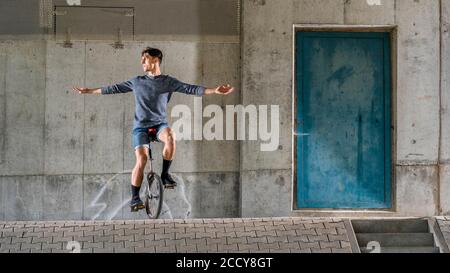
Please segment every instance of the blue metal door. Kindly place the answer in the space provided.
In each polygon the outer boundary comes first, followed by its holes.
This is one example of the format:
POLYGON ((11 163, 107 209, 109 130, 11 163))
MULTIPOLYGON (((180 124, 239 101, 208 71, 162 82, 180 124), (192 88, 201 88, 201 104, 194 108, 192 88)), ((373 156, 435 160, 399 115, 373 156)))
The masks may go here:
POLYGON ((327 32, 296 32, 296 76, 297 88, 296 151, 297 173, 297 208, 364 209, 382 209, 391 208, 391 183, 390 96, 391 92, 390 77, 390 41, 388 33, 327 32))

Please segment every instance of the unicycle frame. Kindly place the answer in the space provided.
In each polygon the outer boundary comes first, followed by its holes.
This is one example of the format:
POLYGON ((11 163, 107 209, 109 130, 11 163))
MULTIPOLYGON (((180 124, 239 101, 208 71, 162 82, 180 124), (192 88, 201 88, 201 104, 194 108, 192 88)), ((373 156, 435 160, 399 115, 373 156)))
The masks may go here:
MULTIPOLYGON (((162 208, 163 203, 164 189, 162 181, 160 177, 154 172, 153 167, 153 163, 152 150, 149 144, 148 152, 148 156, 150 165, 150 171, 147 175, 147 188, 145 194, 145 209, 147 214, 150 219, 157 219, 160 215, 162 208), (155 191, 151 191, 154 187, 155 191)), ((152 137, 155 132, 150 129, 149 132, 151 142, 154 142, 154 137, 152 137)))

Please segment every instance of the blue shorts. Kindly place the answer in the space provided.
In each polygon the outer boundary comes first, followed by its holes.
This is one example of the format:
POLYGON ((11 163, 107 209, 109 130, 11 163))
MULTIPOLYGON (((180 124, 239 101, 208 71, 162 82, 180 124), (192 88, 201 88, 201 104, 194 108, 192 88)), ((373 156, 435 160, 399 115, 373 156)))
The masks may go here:
POLYGON ((153 141, 158 141, 159 143, 159 135, 163 129, 168 128, 170 128, 168 124, 166 123, 162 123, 160 124, 152 127, 138 128, 133 129, 132 134, 132 145, 134 149, 136 149, 140 147, 145 147, 150 148, 150 142, 153 141), (157 139, 155 140, 151 140, 148 132, 150 128, 155 128, 157 133, 157 135, 156 133, 157 139))

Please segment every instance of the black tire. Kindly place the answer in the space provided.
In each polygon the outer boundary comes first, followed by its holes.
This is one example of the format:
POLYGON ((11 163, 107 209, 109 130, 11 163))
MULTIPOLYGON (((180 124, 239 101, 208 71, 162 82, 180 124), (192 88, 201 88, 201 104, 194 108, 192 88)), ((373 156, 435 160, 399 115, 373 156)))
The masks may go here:
POLYGON ((157 219, 161 213, 163 201, 163 193, 164 191, 161 177, 154 173, 151 173, 147 175, 148 186, 146 190, 145 197, 145 207, 147 215, 151 219, 157 219))

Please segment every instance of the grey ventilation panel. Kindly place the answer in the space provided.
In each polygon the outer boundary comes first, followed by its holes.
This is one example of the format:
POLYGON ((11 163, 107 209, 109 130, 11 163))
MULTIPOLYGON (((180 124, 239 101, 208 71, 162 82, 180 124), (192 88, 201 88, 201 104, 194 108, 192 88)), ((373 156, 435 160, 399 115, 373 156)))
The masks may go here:
POLYGON ((41 4, 39 0, 0 0, 0 35, 17 35, 19 36, 33 34, 43 34, 44 32, 42 27, 40 27, 40 19, 39 14, 40 4, 41 4))
POLYGON ((123 41, 142 35, 195 35, 234 36, 239 34, 240 24, 240 6, 241 0, 79 0, 0 0, 0 35, 54 34, 60 40, 66 40, 67 32, 71 33, 72 39, 104 39, 117 41, 118 29, 121 29, 123 41), (77 2, 81 5, 73 5, 77 2))
POLYGON ((77 6, 56 6, 54 12, 54 29, 56 40, 119 40, 132 40, 134 37, 134 8, 120 7, 99 7, 77 6))

